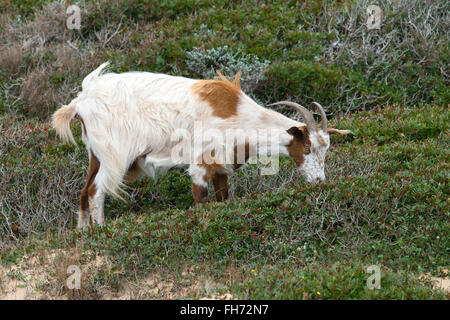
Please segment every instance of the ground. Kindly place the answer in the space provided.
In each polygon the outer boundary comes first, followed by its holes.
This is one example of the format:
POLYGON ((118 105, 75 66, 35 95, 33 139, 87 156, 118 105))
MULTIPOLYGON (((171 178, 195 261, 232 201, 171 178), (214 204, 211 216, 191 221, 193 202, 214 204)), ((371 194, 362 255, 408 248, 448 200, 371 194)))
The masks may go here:
MULTIPOLYGON (((383 17, 380 30, 366 29, 366 7, 373 1, 273 1, 269 4, 258 1, 239 2, 217 1, 211 7, 208 1, 174 0, 161 2, 115 1, 108 5, 102 0, 78 2, 82 7, 81 30, 67 30, 65 9, 68 1, 5 1, 0 8, 0 297, 40 299, 157 298, 282 299, 448 299, 450 195, 449 184, 450 141, 448 23, 449 1, 382 1, 383 17), (50 116, 57 107, 70 101, 78 92, 83 77, 104 61, 111 61, 111 71, 144 70, 198 78, 213 77, 216 68, 229 77, 241 69, 243 88, 262 106, 278 100, 293 100, 306 106, 317 100, 325 107, 332 127, 351 130, 354 134, 345 137, 333 136, 326 161, 326 182, 311 186, 296 172, 293 160, 281 157, 279 174, 261 177, 258 165, 247 165, 230 179, 230 199, 223 203, 210 202, 194 207, 190 179, 184 171, 173 171, 157 180, 141 179, 127 186, 126 202, 108 198, 106 204, 106 227, 93 227, 80 231, 75 228, 80 191, 86 179, 88 160, 81 138, 80 122, 71 124, 78 147, 61 143, 50 126, 50 116), (74 265, 81 269, 81 289, 69 290, 67 267, 74 265), (380 267, 380 289, 371 290, 367 285, 370 265, 380 267)), ((276 110, 297 118, 291 111, 281 107, 276 110)))
MULTIPOLYGON (((377 112, 357 112, 331 124, 337 127, 353 130, 353 137, 333 137, 327 160, 327 182, 315 186, 309 185, 297 174, 292 172, 294 165, 290 159, 282 159, 279 176, 287 183, 274 187, 279 178, 258 176, 258 168, 250 166, 233 177, 231 185, 248 184, 249 188, 234 189, 230 200, 223 203, 210 202, 198 207, 193 206, 188 177, 177 172, 165 176, 155 184, 145 179, 130 186, 135 192, 130 202, 108 201, 106 208, 107 227, 93 227, 84 231, 75 230, 73 217, 68 228, 50 230, 44 235, 31 235, 2 249, 3 294, 11 295, 11 281, 18 281, 18 294, 28 292, 23 281, 30 284, 37 296, 61 298, 73 295, 64 285, 67 278, 66 268, 73 263, 83 269, 83 288, 77 297, 198 298, 228 294, 235 298, 359 298, 448 298, 448 288, 442 291, 430 281, 430 277, 448 278, 448 172, 449 115, 447 108, 427 105, 410 108, 392 105, 377 112), (180 198, 178 192, 165 195, 175 206, 147 196, 172 183, 177 185, 187 199, 180 198), (381 267, 381 290, 369 290, 366 284, 370 264, 381 267), (263 191, 267 182, 275 192, 263 191)), ((72 148, 67 154, 77 154, 80 149, 72 148)), ((24 231, 15 231, 16 238, 24 231)))

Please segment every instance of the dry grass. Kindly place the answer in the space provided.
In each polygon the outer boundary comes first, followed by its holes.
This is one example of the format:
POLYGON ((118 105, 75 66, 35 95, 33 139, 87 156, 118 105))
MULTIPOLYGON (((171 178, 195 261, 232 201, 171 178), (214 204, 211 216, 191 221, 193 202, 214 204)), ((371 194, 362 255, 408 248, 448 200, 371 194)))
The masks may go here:
MULTIPOLYGON (((105 43, 88 42, 81 44, 79 32, 66 29, 66 1, 60 1, 49 4, 36 14, 35 18, 21 23, 13 23, 9 15, 2 15, 0 29, 1 34, 0 63, 1 73, 9 79, 9 83, 15 83, 11 90, 6 91, 6 96, 12 98, 18 96, 21 102, 21 112, 27 116, 45 119, 54 111, 57 106, 73 98, 80 86, 79 79, 85 76, 99 62, 96 58, 96 47, 102 47, 105 43), (89 49, 92 44, 95 49, 89 49)), ((111 40, 111 35, 106 40, 111 40)), ((100 31, 99 36, 104 35, 100 31)))
POLYGON ((20 87, 20 97, 24 103, 25 113, 30 115, 47 114, 51 111, 51 106, 57 101, 57 92, 50 83, 50 77, 51 75, 47 69, 35 69, 29 74, 20 87))
MULTIPOLYGON (((248 193, 248 190, 252 190, 252 192, 259 193, 271 192, 275 193, 289 185, 294 181, 298 179, 302 179, 299 171, 297 170, 287 169, 287 164, 281 165, 277 173, 273 175, 261 175, 261 171, 264 167, 269 169, 270 165, 264 165, 259 163, 256 165, 248 165, 244 166, 238 171, 231 175, 229 179, 230 184, 229 193, 231 199, 237 199, 248 193)), ((214 194, 212 188, 210 194, 214 194)))
POLYGON ((50 126, 48 122, 42 123, 25 122, 18 118, 7 115, 0 117, 0 133, 2 137, 0 141, 0 152, 2 163, 0 167, 0 239, 5 241, 34 233, 52 226, 62 228, 72 221, 72 213, 76 211, 79 191, 82 187, 84 176, 83 167, 80 168, 79 154, 72 154, 72 159, 67 151, 61 153, 65 153, 64 160, 54 162, 53 157, 62 150, 54 149, 50 146, 57 141, 55 136, 47 134, 50 126))
POLYGON ((12 16, 10 14, 6 13, 0 13, 0 32, 2 32, 3 33, 6 28, 11 24, 12 16))
MULTIPOLYGON (((332 36, 333 40, 323 42, 314 59, 324 65, 339 65, 344 70, 357 70, 356 74, 362 78, 356 82, 348 81, 336 84, 335 99, 330 99, 328 109, 349 112, 391 102, 411 104, 424 100, 428 102, 441 82, 432 81, 432 74, 437 73, 448 82, 448 68, 445 64, 445 40, 449 38, 449 6, 445 1, 407 0, 391 0, 378 3, 383 11, 381 30, 368 30, 365 23, 367 6, 373 3, 369 0, 345 1, 338 5, 331 1, 323 1, 318 12, 311 14, 310 3, 303 1, 302 10, 298 10, 299 18, 304 24, 301 31, 332 36), (414 89, 407 90, 403 84, 409 80, 415 83, 414 89), (417 73, 410 69, 418 65, 417 73), (439 71, 439 60, 444 62, 439 71)), ((86 7, 81 31, 67 30, 65 9, 70 1, 56 1, 36 12, 33 20, 15 21, 9 13, 0 14, 0 31, 1 35, 0 66, 3 74, 13 83, 21 83, 24 90, 8 90, 6 94, 9 98, 21 97, 26 116, 45 118, 61 103, 65 103, 73 97, 83 77, 106 59, 114 60, 120 70, 126 63, 126 69, 142 67, 163 68, 155 64, 159 58, 165 69, 177 74, 192 73, 188 58, 185 62, 181 51, 189 52, 192 48, 183 44, 179 47, 171 44, 178 31, 165 25, 165 20, 131 23, 125 19, 125 11, 136 6, 114 8, 114 15, 99 18, 104 1, 86 7), (54 81, 45 88, 40 83, 32 84, 35 77, 54 81), (43 96, 32 100, 30 95, 42 91, 43 96), (44 68, 49 75, 41 75, 44 68), (164 50, 154 49, 162 45, 164 50), (166 41, 171 45, 164 45, 166 41)), ((280 100, 278 94, 271 95, 272 90, 257 93, 262 102, 280 100)), ((196 33, 210 39, 215 32, 202 26, 196 33)), ((252 64, 248 61, 235 67, 242 69, 249 68, 253 74, 252 64)), ((291 99, 316 99, 300 92, 291 99)), ((286 42, 286 46, 302 46, 301 42, 294 44, 286 42)), ((214 39, 213 51, 220 47, 214 39)), ((187 39, 186 42, 195 44, 195 39, 187 39)), ((219 57, 225 58, 225 53, 219 53, 219 57)), ((207 42, 205 49, 213 45, 207 42)), ((270 83, 271 89, 278 85, 270 83)), ((218 56, 211 55, 215 62, 218 56)))
POLYGON ((0 54, 0 69, 7 72, 13 76, 17 75, 22 64, 23 59, 22 54, 22 47, 16 43, 11 46, 1 49, 0 54))
POLYGON ((61 2, 55 2, 48 5, 36 15, 35 19, 11 29, 9 36, 12 41, 19 41, 23 39, 23 45, 26 51, 36 54, 45 49, 48 44, 58 42, 64 42, 71 39, 71 32, 66 27, 65 1, 61 2))
POLYGON ((55 107, 73 99, 79 88, 79 84, 74 84, 74 80, 82 76, 83 71, 82 66, 90 65, 89 60, 83 62, 80 52, 76 48, 66 44, 58 44, 50 46, 44 50, 44 56, 51 52, 54 56, 54 61, 50 64, 44 65, 44 62, 37 62, 38 66, 30 71, 22 81, 20 87, 20 96, 24 105, 23 110, 26 115, 45 118, 51 114, 55 107))
MULTIPOLYGON (((376 2, 369 0, 359 0, 347 5, 344 14, 336 12, 336 7, 324 5, 322 14, 317 16, 315 21, 309 25, 310 30, 315 32, 326 31, 333 33, 338 40, 331 43, 325 48, 321 58, 329 63, 336 63, 342 66, 364 70, 364 76, 367 81, 378 81, 382 83, 394 83, 401 82, 401 72, 393 69, 403 67, 400 62, 405 61, 405 53, 418 66, 425 68, 444 59, 441 38, 449 38, 450 23, 448 2, 442 1, 407 0, 392 0, 376 2), (364 15, 369 4, 378 4, 382 11, 381 30, 376 30, 367 29, 365 21, 368 18, 364 15)), ((351 92, 353 88, 342 86, 339 96, 347 96, 348 110, 364 109, 379 98, 376 93, 362 96, 351 92)), ((413 96, 405 97, 403 103, 416 103, 424 98, 433 88, 426 88, 427 84, 423 83, 413 96)), ((443 77, 449 77, 442 68, 441 73, 443 77)))
POLYGON ((96 272, 105 265, 102 259, 100 259, 83 267, 82 254, 80 249, 73 249, 66 251, 60 251, 55 257, 52 262, 52 267, 55 271, 55 274, 47 284, 47 289, 56 297, 60 297, 64 296, 68 299, 99 299, 99 288, 96 287, 94 282, 92 269, 96 272), (72 274, 68 271, 70 266, 75 266, 79 267, 81 272, 80 287, 79 289, 72 289, 67 286, 68 277, 72 274), (91 268, 93 263, 95 267, 91 268))

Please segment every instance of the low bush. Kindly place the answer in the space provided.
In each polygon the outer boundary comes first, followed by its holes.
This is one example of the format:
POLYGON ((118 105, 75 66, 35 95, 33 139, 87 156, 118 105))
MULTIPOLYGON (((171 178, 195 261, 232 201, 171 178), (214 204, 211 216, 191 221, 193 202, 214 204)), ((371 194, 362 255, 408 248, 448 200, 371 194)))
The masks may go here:
MULTIPOLYGON (((110 59, 114 71, 145 70, 192 77, 212 78, 215 68, 222 69, 229 78, 242 68, 244 89, 262 104, 292 97, 304 104, 312 100, 320 101, 332 113, 348 112, 396 103, 406 105, 421 103, 445 104, 449 97, 448 82, 448 3, 444 1, 415 0, 387 1, 373 3, 367 0, 303 2, 291 1, 274 1, 269 4, 216 1, 209 7, 207 1, 174 0, 160 3, 152 1, 98 1, 80 2, 82 18, 80 30, 67 30, 65 8, 70 3, 39 1, 41 9, 17 19, 18 15, 26 13, 31 4, 9 1, 2 16, 2 36, 0 52, 2 68, 0 72, 2 82, 22 84, 45 68, 53 84, 48 93, 52 97, 45 106, 39 101, 28 100, 16 87, 7 91, 7 97, 23 99, 20 111, 28 116, 48 117, 58 104, 68 103, 81 82, 82 78, 102 62, 110 59), (378 4, 382 10, 381 29, 368 29, 366 8, 369 4, 378 4), (53 65, 68 48, 73 51, 71 58, 75 67, 67 68, 65 63, 57 67, 53 65)), ((35 90, 39 91, 42 84, 36 83, 35 90)))
POLYGON ((194 47, 194 50, 187 52, 187 59, 186 63, 188 69, 192 74, 197 75, 204 79, 211 79, 217 76, 216 71, 220 71, 227 77, 231 79, 240 71, 242 72, 241 81, 241 86, 243 91, 248 94, 252 94, 258 85, 259 82, 264 79, 264 72, 270 62, 268 61, 261 62, 257 56, 244 55, 239 51, 235 52, 227 46, 215 48, 203 52, 194 47))
MULTIPOLYGON (((242 298, 394 298, 399 299, 448 298, 448 293, 433 289, 430 283, 417 279, 425 272, 443 276, 448 263, 449 193, 449 169, 448 54, 448 3, 444 1, 385 1, 377 3, 383 10, 381 30, 367 30, 366 0, 342 1, 293 1, 251 2, 205 1, 117 1, 97 1, 79 2, 82 7, 82 29, 68 32, 64 24, 64 2, 37 1, 38 10, 28 1, 6 1, 0 17, 0 264, 20 264, 26 257, 77 248, 83 262, 101 256, 110 259, 108 267, 86 277, 94 284, 81 296, 99 297, 99 286, 120 289, 124 279, 137 281, 152 272, 172 279, 175 289, 200 276, 215 284, 204 292, 229 293, 242 298), (315 100, 326 107, 334 127, 353 130, 354 136, 333 136, 326 164, 327 182, 313 186, 306 184, 289 158, 280 158, 280 172, 273 176, 260 176, 256 165, 247 165, 230 178, 230 200, 223 203, 207 203, 199 207, 193 206, 190 179, 183 171, 172 171, 155 182, 149 179, 138 180, 128 187, 130 195, 127 203, 107 198, 105 211, 108 226, 80 231, 74 230, 79 194, 87 172, 87 155, 80 139, 80 125, 76 122, 73 127, 79 148, 62 144, 50 127, 49 116, 58 105, 67 103, 76 95, 83 77, 105 60, 111 61, 113 71, 144 70, 193 77, 212 78, 214 69, 222 69, 229 78, 240 68, 243 72, 245 90, 261 103, 290 99, 306 105, 315 100), (367 265, 379 265, 382 271, 382 290, 370 291, 365 284, 367 265), (186 274, 184 269, 197 266, 186 274)), ((55 272, 59 274, 69 260, 64 258, 55 272)))

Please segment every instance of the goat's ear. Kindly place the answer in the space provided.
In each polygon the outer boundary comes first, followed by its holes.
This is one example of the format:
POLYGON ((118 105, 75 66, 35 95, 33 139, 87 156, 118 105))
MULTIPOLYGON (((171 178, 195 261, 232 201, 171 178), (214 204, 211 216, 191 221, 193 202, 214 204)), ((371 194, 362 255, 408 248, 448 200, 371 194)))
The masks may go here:
POLYGON ((349 130, 341 130, 332 128, 328 128, 328 132, 329 134, 338 133, 342 135, 352 134, 353 133, 349 130))
POLYGON ((300 138, 300 139, 304 137, 306 133, 306 127, 296 127, 294 126, 287 130, 288 133, 296 138, 300 138))

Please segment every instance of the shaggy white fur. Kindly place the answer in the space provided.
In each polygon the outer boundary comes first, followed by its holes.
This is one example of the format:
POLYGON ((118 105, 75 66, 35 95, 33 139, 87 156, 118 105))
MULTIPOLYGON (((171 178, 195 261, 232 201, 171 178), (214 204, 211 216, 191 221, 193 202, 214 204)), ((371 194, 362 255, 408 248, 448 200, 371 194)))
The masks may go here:
MULTIPOLYGON (((225 143, 222 139, 217 139, 218 132, 234 141, 234 146, 242 148, 246 141, 254 141, 258 138, 258 150, 251 150, 261 155, 271 153, 288 154, 286 147, 294 138, 286 131, 292 127, 305 125, 270 109, 263 108, 242 92, 240 96, 236 115, 224 119, 213 115, 212 107, 192 92, 192 85, 199 80, 146 72, 109 73, 101 74, 109 63, 104 63, 82 81, 82 90, 75 99, 54 114, 54 126, 58 134, 65 140, 74 141, 70 128, 69 121, 77 114, 82 118, 87 134, 82 137, 85 144, 95 155, 100 163, 100 170, 95 179, 98 190, 120 197, 119 191, 126 172, 135 160, 145 173, 154 176, 176 165, 186 165, 195 183, 205 184, 201 176, 204 172, 193 159, 201 159, 202 153, 222 148, 225 143), (198 141, 202 141, 206 132, 213 129, 212 139, 198 150, 194 147, 189 161, 178 163, 172 159, 172 151, 178 143, 172 138, 176 130, 188 132, 193 146, 198 141), (257 130, 269 132, 267 136, 261 136, 257 130)), ((306 157, 305 165, 302 169, 308 180, 322 179, 325 153, 329 144, 328 134, 321 133, 328 143, 325 148, 312 136, 312 155, 306 157)), ((217 152, 214 159, 226 168, 230 158, 230 154, 217 152)), ((101 209, 100 203, 103 196, 99 195, 94 207, 101 209)))

